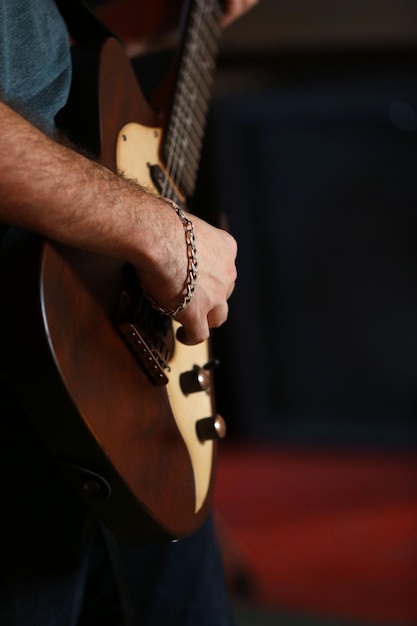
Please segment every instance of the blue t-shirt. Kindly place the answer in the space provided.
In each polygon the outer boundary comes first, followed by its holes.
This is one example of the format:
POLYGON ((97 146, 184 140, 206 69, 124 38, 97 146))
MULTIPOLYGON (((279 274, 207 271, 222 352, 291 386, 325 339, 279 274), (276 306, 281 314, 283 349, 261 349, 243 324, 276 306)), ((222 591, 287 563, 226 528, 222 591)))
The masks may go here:
POLYGON ((11 106, 31 122, 49 134, 53 131, 54 116, 65 105, 68 95, 71 78, 71 65, 69 36, 64 22, 53 0, 0 0, 0 99, 11 106))

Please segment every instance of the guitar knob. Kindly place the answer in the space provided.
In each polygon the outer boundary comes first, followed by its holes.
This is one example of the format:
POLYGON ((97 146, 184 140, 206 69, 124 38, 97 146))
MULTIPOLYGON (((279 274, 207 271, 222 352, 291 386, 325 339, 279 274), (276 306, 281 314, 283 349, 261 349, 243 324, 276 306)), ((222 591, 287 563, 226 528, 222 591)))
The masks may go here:
POLYGON ((188 395, 197 392, 204 391, 208 392, 210 390, 211 380, 210 373, 205 369, 197 366, 193 368, 193 369, 183 373, 180 376, 180 385, 182 390, 184 394, 188 395))
POLYGON ((213 417, 204 418, 197 421, 196 425, 197 435, 201 442, 209 440, 222 439, 226 436, 226 423, 221 415, 217 415, 213 417))
POLYGON ((214 358, 203 366, 203 369, 206 370, 210 370, 217 369, 220 365, 220 360, 216 358, 214 358))

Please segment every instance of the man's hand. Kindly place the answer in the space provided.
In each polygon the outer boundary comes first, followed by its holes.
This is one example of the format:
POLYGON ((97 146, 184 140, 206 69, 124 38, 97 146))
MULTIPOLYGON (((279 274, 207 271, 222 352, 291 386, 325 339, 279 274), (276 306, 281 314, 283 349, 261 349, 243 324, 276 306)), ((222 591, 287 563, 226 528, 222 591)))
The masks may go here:
MULTIPOLYGON (((50 239, 97 253, 115 257, 130 263, 136 268, 140 281, 156 302, 166 309, 175 309, 183 297, 187 280, 188 253, 183 224, 176 213, 167 202, 148 192, 135 182, 123 179, 100 165, 52 141, 7 106, 0 102, 0 128, 2 139, 0 146, 0 222, 35 231, 50 239)), ((182 326, 178 338, 186 344, 196 344, 208 338, 210 328, 219 326, 225 321, 228 311, 227 301, 233 290, 236 274, 235 262, 237 242, 226 232, 216 228, 193 215, 191 219, 194 226, 198 264, 196 288, 190 303, 177 317, 182 326)))
MULTIPOLYGON (((233 291, 236 278, 235 262, 237 250, 237 244, 233 237, 223 230, 214 227, 193 215, 189 216, 195 228, 194 229, 198 262, 196 286, 191 301, 183 311, 174 318, 182 324, 177 336, 181 342, 191 345, 208 339, 211 328, 218 327, 226 321, 228 314, 228 300, 233 291)), ((183 226, 174 211, 164 202, 161 208, 162 214, 168 212, 159 223, 160 240, 157 253, 151 261, 147 260, 146 264, 139 263, 136 267, 142 285, 156 303, 166 309, 175 308, 183 298, 185 284, 187 279, 187 251, 183 226)), ((157 217, 159 211, 153 215, 157 217)))
POLYGON ((178 340, 189 344, 201 342, 209 337, 210 328, 217 328, 226 321, 228 314, 228 306, 227 302, 233 291, 237 275, 235 263, 237 251, 237 244, 233 237, 225 231, 214 228, 205 222, 197 219, 193 215, 192 219, 195 227, 196 239, 198 243, 197 251, 199 260, 197 282, 193 297, 189 305, 177 318, 183 325, 178 334, 178 340))
POLYGON ((221 24, 223 27, 227 26, 240 16, 248 11, 254 7, 258 2, 258 0, 224 0, 224 15, 221 24))

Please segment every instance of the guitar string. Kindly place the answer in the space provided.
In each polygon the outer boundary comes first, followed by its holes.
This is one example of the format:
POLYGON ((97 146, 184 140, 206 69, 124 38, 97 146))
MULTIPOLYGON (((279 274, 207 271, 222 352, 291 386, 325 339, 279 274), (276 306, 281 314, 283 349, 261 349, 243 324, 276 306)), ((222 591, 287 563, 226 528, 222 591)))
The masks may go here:
MULTIPOLYGON (((193 132, 189 137, 189 142, 182 144, 181 147, 182 151, 187 150, 190 154, 194 148, 198 156, 201 151, 202 141, 206 124, 209 100, 214 72, 214 58, 213 43, 214 39, 213 30, 216 22, 213 4, 202 16, 202 21, 207 22, 199 38, 206 44, 202 55, 202 46, 198 47, 197 35, 195 33, 196 54, 199 55, 198 63, 192 65, 193 70, 188 75, 188 83, 192 82, 192 86, 188 88, 189 93, 194 93, 194 86, 198 87, 193 104, 194 123, 193 132)), ((194 182, 199 159, 198 158, 187 161, 190 164, 189 173, 192 182, 194 182)), ((217 40, 214 46, 215 53, 217 51, 217 40)), ((185 87, 187 92, 187 83, 185 87)))
MULTIPOLYGON (((206 3, 197 0, 196 5, 201 12, 193 15, 194 20, 193 29, 193 38, 190 32, 186 43, 191 40, 191 54, 188 54, 180 71, 181 79, 174 98, 173 110, 174 122, 171 132, 169 149, 167 161, 167 177, 164 184, 164 195, 172 195, 173 191, 168 192, 169 184, 168 178, 172 179, 176 185, 181 186, 185 165, 185 152, 192 138, 192 131, 201 133, 197 136, 200 140, 203 130, 201 122, 199 131, 195 128, 199 121, 191 110, 190 102, 186 100, 186 94, 193 94, 193 89, 197 87, 195 60, 200 53, 198 61, 202 61, 200 50, 198 46, 198 41, 203 39, 201 35, 204 21, 208 22, 208 32, 214 28, 214 18, 210 22, 207 18, 213 17, 212 13, 215 7, 208 7, 206 3), (188 119, 188 124, 180 122, 188 119), (188 142, 186 135, 188 130, 188 142)), ((191 172, 191 177, 195 172, 198 157, 198 153, 195 161, 194 168, 191 172)), ((194 110, 197 101, 193 98, 194 110)), ((197 153, 200 146, 196 145, 197 153)), ((208 49, 204 49, 207 56, 208 49)), ((197 93, 194 98, 199 98, 197 93)), ((203 110, 203 118, 206 111, 203 110)), ((207 111, 207 102, 205 109, 207 111)))
MULTIPOLYGON (((170 141, 167 166, 167 173, 173 180, 176 185, 180 182, 177 179, 178 174, 174 171, 175 155, 177 147, 179 132, 179 124, 181 109, 181 105, 184 99, 184 94, 180 94, 180 85, 177 84, 176 91, 175 90, 173 105, 171 115, 171 119, 172 121, 170 131, 171 131, 170 136, 166 139, 170 141)), ((186 63, 188 56, 184 60, 184 64, 180 66, 179 77, 180 82, 183 78, 182 74, 187 68, 186 63)), ((189 34, 187 33, 184 45, 186 48, 188 43, 189 34)), ((168 177, 166 183, 168 186, 168 177)), ((194 15, 190 17, 193 19, 194 15)))
MULTIPOLYGON (((172 179, 175 184, 179 185, 181 180, 182 170, 180 158, 174 159, 180 147, 181 129, 181 117, 187 118, 186 111, 186 107, 185 92, 180 93, 178 84, 177 89, 175 94, 172 114, 174 118, 174 122, 171 128, 170 149, 167 165, 167 171, 168 177, 172 179)), ((195 11, 193 16, 192 14, 194 32, 198 32, 203 17, 204 9, 204 4, 200 5, 198 1, 194 5, 201 10, 196 19, 197 8, 195 11)), ((190 57, 189 50, 187 50, 187 55, 184 61, 184 65, 180 69, 180 82, 185 81, 189 70, 189 61, 190 57)), ((186 46, 190 37, 189 32, 185 44, 186 46)), ((166 180, 166 190, 168 186, 168 180, 166 180)), ((190 59, 194 62, 194 57, 190 59)))
MULTIPOLYGON (((198 86, 196 99, 194 100, 193 107, 194 131, 190 137, 191 142, 186 147, 191 151, 190 145, 194 145, 199 156, 201 150, 202 140, 205 128, 211 85, 214 73, 214 69, 215 52, 217 52, 217 35, 214 47, 215 51, 213 53, 213 45, 209 46, 207 42, 213 44, 213 31, 218 22, 219 15, 215 13, 215 8, 219 9, 219 2, 214 2, 208 7, 204 5, 205 11, 201 14, 200 29, 200 33, 195 33, 195 47, 196 55, 200 55, 199 63, 192 63, 192 72, 187 75, 185 83, 192 84, 188 89, 192 94, 193 86, 198 86), (200 40, 205 42, 204 55, 202 55, 202 48, 198 46, 200 40), (210 72, 200 72, 204 67, 209 68, 210 72), (203 20, 206 23, 205 28, 201 28, 203 20), (204 92, 204 86, 209 88, 204 92)), ((190 173, 191 179, 191 183, 194 183, 199 158, 194 161, 194 167, 190 173)), ((187 92, 187 84, 185 88, 187 92)))

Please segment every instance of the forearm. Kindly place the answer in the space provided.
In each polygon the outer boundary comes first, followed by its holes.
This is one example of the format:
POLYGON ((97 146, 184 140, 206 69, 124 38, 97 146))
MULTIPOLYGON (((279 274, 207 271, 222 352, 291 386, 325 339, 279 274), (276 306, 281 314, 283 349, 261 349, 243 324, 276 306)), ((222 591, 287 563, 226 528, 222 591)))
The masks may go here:
MULTIPOLYGON (((73 246, 119 258, 133 264, 146 291, 152 295, 155 301, 168 310, 176 307, 182 295, 187 274, 188 260, 183 226, 170 206, 132 181, 125 180, 100 165, 49 139, 0 102, 0 222, 35 231, 48 238, 73 246)), ((177 318, 184 326, 182 340, 188 343, 196 343, 207 338, 209 327, 218 326, 227 318, 227 300, 231 294, 236 276, 235 260, 237 244, 231 236, 193 216, 199 258, 198 281, 196 292, 190 305, 177 318)))
POLYGON ((150 195, 137 184, 126 181, 100 165, 53 141, 38 131, 8 107, 0 103, 0 127, 2 139, 0 146, 0 221, 36 231, 45 236, 64 243, 119 257, 136 265, 153 261, 150 256, 155 249, 167 221, 172 224, 172 237, 177 231, 180 238, 181 231, 169 209, 164 203, 150 195))

